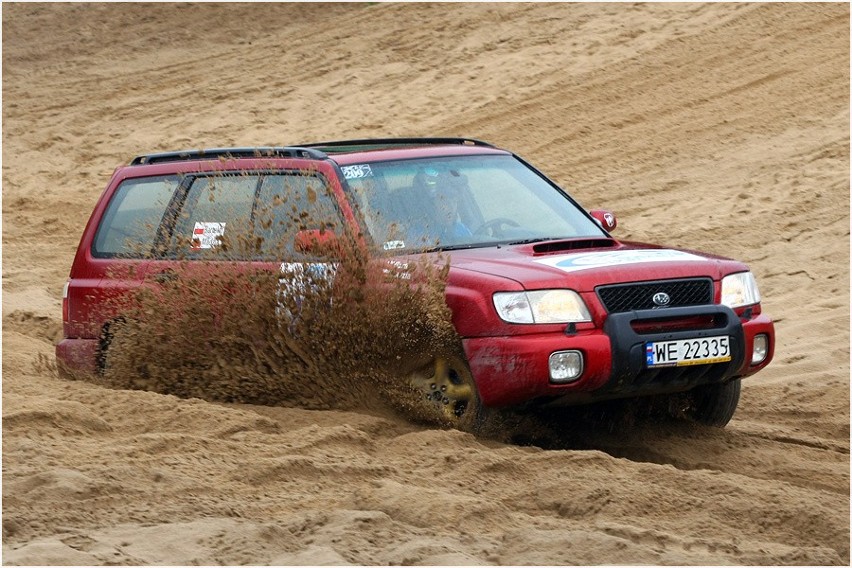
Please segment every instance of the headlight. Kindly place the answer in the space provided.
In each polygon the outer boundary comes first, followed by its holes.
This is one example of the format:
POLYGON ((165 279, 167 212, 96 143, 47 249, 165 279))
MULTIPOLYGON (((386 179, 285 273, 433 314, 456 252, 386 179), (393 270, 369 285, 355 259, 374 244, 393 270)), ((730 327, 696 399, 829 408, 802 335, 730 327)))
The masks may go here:
POLYGON ((751 272, 743 272, 724 277, 722 281, 721 299, 721 303, 730 307, 735 308, 759 303, 761 299, 755 278, 751 272))
POLYGON ((571 290, 555 289, 557 290, 543 290, 527 292, 515 292, 495 293, 493 297, 495 307, 502 320, 511 323, 562 323, 591 321, 591 317, 585 304, 578 294, 571 290))

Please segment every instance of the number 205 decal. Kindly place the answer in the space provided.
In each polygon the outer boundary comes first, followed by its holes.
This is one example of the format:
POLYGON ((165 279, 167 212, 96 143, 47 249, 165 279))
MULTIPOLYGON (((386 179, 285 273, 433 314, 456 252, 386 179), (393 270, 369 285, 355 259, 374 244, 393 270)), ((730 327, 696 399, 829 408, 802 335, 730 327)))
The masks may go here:
POLYGON ((342 166, 341 168, 345 179, 358 179, 368 177, 372 177, 372 171, 370 165, 366 164, 361 165, 342 166))

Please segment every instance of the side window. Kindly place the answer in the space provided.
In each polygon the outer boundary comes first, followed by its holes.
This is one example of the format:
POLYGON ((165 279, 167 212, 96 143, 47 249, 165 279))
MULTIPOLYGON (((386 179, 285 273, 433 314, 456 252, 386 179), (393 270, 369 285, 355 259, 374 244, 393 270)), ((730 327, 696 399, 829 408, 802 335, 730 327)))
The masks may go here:
POLYGON ((172 176, 130 179, 123 181, 114 194, 101 221, 94 240, 92 254, 97 257, 146 258, 152 255, 156 235, 175 190, 179 185, 179 178, 172 176))
POLYGON ((262 180, 255 216, 255 232, 260 243, 260 252, 264 257, 281 258, 290 258, 295 255, 294 244, 296 233, 301 230, 310 229, 325 229, 340 235, 343 226, 335 198, 322 177, 312 173, 293 172, 266 176, 262 180))
POLYGON ((252 207, 259 180, 259 175, 221 175, 195 178, 190 187, 180 214, 176 221, 173 233, 173 249, 180 256, 217 255, 237 258, 246 256, 247 252, 244 248, 250 245, 252 207))

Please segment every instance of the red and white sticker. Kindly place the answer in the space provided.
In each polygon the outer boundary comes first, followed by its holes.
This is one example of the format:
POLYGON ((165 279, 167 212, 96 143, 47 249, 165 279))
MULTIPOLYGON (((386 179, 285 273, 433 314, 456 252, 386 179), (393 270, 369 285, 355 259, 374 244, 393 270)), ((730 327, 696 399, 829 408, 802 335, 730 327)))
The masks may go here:
POLYGON ((226 223, 222 222, 196 222, 193 230, 191 250, 195 250, 210 249, 216 247, 220 241, 220 237, 224 234, 226 223))

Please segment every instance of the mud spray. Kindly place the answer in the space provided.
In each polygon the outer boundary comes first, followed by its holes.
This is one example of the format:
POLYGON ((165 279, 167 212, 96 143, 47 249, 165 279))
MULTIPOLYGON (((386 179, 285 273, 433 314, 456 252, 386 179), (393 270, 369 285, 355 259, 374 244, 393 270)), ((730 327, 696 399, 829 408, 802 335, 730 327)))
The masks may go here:
MULTIPOLYGON (((359 236, 338 234, 331 243, 313 243, 311 258, 289 246, 276 252, 277 261, 253 262, 259 244, 248 239, 223 240, 215 250, 183 255, 167 264, 172 277, 163 284, 149 280, 131 293, 113 299, 110 311, 115 315, 103 332, 100 383, 113 388, 139 389, 215 401, 297 406, 310 409, 343 409, 392 410, 416 421, 429 421, 435 413, 405 378, 405 372, 424 357, 461 352, 461 342, 453 327, 444 294, 448 265, 438 257, 406 262, 369 255, 359 236)), ((191 251, 191 243, 183 243, 180 248, 191 251)))

